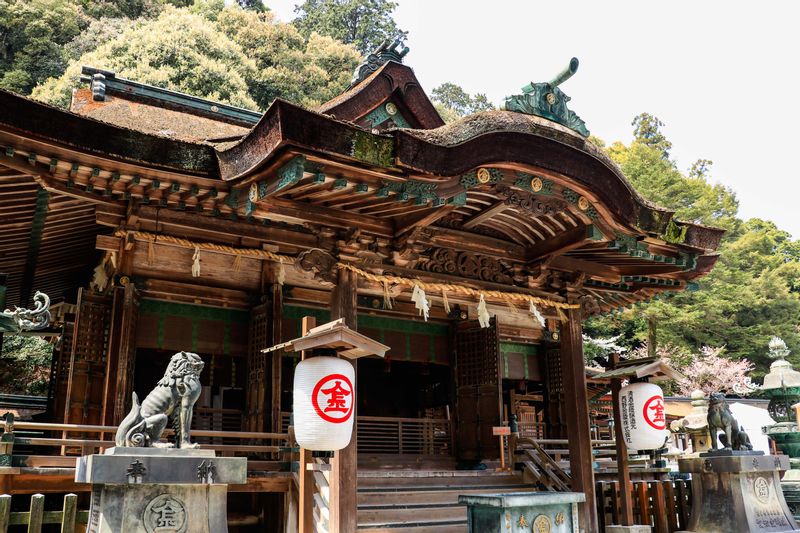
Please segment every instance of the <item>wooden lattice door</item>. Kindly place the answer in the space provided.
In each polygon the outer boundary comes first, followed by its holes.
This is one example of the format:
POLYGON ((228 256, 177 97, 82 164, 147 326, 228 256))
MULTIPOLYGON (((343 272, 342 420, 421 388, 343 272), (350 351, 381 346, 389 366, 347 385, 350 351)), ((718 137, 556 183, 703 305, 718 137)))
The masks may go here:
POLYGON ((546 389, 545 402, 547 426, 547 438, 567 438, 567 427, 565 421, 565 394, 563 380, 563 373, 561 363, 560 351, 558 346, 551 346, 546 349, 545 356, 545 385, 546 389))
POLYGON ((497 331, 496 319, 492 317, 490 327, 482 328, 474 321, 460 323, 456 329, 454 343, 455 353, 456 403, 456 450, 459 461, 478 461, 484 459, 493 459, 499 457, 498 439, 492 435, 492 427, 501 425, 502 417, 502 404, 501 399, 502 385, 499 364, 499 341, 497 331))
POLYGON ((102 424, 107 353, 110 334, 112 309, 112 298, 108 296, 95 295, 81 288, 78 300, 72 343, 66 399, 64 422, 74 424, 102 424))
POLYGON ((248 351, 248 378, 246 398, 246 427, 248 431, 265 431, 269 416, 269 398, 268 381, 271 375, 270 368, 272 357, 272 353, 264 354, 261 350, 271 346, 270 309, 270 304, 263 304, 253 308, 251 312, 248 351))

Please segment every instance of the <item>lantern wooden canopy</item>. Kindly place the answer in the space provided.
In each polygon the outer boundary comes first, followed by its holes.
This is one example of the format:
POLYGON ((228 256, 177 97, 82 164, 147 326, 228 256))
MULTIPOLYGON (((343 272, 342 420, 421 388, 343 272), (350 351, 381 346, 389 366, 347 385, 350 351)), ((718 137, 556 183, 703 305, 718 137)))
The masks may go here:
POLYGON ((592 377, 595 379, 613 379, 648 378, 652 381, 677 380, 685 379, 683 375, 671 367, 660 358, 654 357, 649 358, 621 361, 615 364, 615 368, 592 377))
POLYGON ((344 323, 345 319, 341 318, 313 328, 302 337, 261 350, 265 353, 282 350, 295 352, 311 350, 319 348, 335 348, 339 354, 350 359, 355 359, 372 355, 384 356, 389 347, 351 329, 344 323))

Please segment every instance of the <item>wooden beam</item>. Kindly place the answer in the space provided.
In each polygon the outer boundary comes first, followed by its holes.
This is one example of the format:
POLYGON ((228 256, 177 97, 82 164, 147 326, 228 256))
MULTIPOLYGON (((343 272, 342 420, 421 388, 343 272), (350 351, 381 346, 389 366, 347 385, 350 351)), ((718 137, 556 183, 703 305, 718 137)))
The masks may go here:
POLYGON ((503 201, 501 201, 475 215, 462 224, 462 229, 470 229, 475 227, 490 219, 494 216, 501 213, 510 207, 503 201))
POLYGON ((309 222, 339 228, 344 228, 348 229, 354 227, 360 228, 367 232, 391 238, 394 234, 393 225, 388 221, 369 216, 283 199, 275 198, 270 198, 268 205, 260 204, 252 214, 258 218, 265 218, 297 224, 304 224, 309 222))
POLYGON ((419 241, 433 245, 500 257, 511 260, 524 261, 526 256, 526 248, 516 243, 474 233, 447 228, 430 228, 434 234, 430 239, 420 238, 419 241))
POLYGON ((570 468, 572 483, 571 489, 575 492, 583 492, 586 497, 585 503, 579 504, 579 514, 580 526, 586 531, 598 531, 594 479, 589 412, 587 395, 580 309, 567 309, 567 322, 562 322, 560 354, 566 400, 565 408, 569 437, 570 468))
MULTIPOLYGON (((355 533, 357 524, 357 427, 354 419, 352 439, 345 449, 336 452, 331 461, 332 467, 330 485, 330 533, 355 533)), ((339 269, 337 284, 333 291, 331 305, 331 321, 343 317, 347 326, 353 330, 357 330, 357 275, 352 271, 345 269, 339 269)), ((354 367, 356 378, 354 385, 357 391, 357 360, 348 360, 354 367)), ((353 416, 357 417, 357 405, 354 410, 353 416)))
POLYGON ((591 242, 595 242, 597 238, 597 228, 590 224, 588 225, 579 225, 564 232, 557 234, 556 236, 529 247, 527 251, 527 259, 529 263, 538 261, 550 255, 557 254, 562 254, 591 242))
POLYGON ((455 209, 456 205, 451 204, 441 207, 432 209, 423 213, 397 217, 396 222, 396 235, 400 236, 409 231, 417 227, 425 227, 430 225, 451 213, 455 209))

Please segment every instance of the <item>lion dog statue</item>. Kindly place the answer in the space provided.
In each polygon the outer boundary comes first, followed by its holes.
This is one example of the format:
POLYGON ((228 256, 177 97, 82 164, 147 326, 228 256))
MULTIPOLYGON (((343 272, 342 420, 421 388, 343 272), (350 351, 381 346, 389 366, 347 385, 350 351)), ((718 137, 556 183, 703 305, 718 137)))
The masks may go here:
POLYGON ((198 446, 190 442, 190 427, 194 405, 201 393, 200 374, 205 364, 198 354, 181 351, 172 356, 164 375, 157 385, 140 405, 136 392, 132 393, 132 407, 129 413, 121 423, 116 432, 115 442, 117 447, 170 447, 173 445, 158 442, 171 416, 176 431, 175 448, 194 448, 198 446))
POLYGON ((711 437, 711 444, 712 450, 716 450, 718 439, 725 450, 752 450, 752 445, 748 436, 744 431, 733 416, 723 393, 712 393, 710 396, 707 419, 708 427, 711 437), (722 431, 723 433, 717 438, 718 431, 722 431))

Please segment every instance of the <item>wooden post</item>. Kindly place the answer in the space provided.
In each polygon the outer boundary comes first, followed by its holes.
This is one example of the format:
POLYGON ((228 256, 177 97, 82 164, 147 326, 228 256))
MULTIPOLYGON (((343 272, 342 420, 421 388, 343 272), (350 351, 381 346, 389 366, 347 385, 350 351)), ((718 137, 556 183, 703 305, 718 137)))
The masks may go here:
POLYGON ((565 406, 569 436, 570 469, 572 482, 572 491, 583 492, 586 497, 585 503, 579 504, 579 517, 580 525, 587 533, 598 531, 593 466, 593 459, 590 434, 590 424, 585 376, 585 364, 583 354, 581 316, 580 309, 567 309, 567 321, 561 323, 561 340, 560 353, 566 399, 565 406))
MULTIPOLYGON (((630 479, 627 448, 624 439, 623 429, 621 422, 622 418, 619 403, 619 395, 621 388, 621 379, 612 379, 611 385, 614 421, 614 435, 616 444, 617 458, 618 479, 620 488, 620 505, 621 509, 620 520, 620 525, 627 526, 634 525, 632 494, 632 487, 630 479)), ((619 358, 617 354, 612 354, 610 358, 611 368, 616 368, 619 358)))
MULTIPOLYGON (((336 452, 331 462, 330 511, 331 526, 330 533, 355 533, 357 522, 357 418, 354 422, 352 438, 349 445, 344 449, 336 452)), ((337 284, 333 291, 331 299, 331 321, 343 317, 347 326, 353 330, 357 330, 357 275, 352 271, 345 269, 339 269, 337 284)), ((357 376, 357 365, 354 359, 352 363, 357 376)), ((357 404, 356 403, 353 416, 357 417, 357 404)), ((357 379, 353 386, 357 389, 357 379)))
MULTIPOLYGON (((313 497, 314 483, 313 472, 308 469, 308 465, 313 464, 311 451, 300 447, 299 458, 299 470, 298 475, 299 479, 298 498, 299 496, 298 509, 299 514, 298 529, 299 533, 314 533, 315 529, 313 519, 313 511, 314 501, 313 497)), ((308 331, 316 326, 316 318, 309 316, 302 318, 302 335, 306 335, 308 331)), ((309 354, 302 350, 301 355, 301 360, 305 360, 309 354)))
MULTIPOLYGON (((271 409, 272 431, 277 433, 281 433, 281 417, 282 367, 283 351, 277 350, 272 353, 271 368, 271 409)), ((271 308, 271 345, 274 346, 281 342, 283 307, 283 295, 282 286, 278 283, 272 283, 271 308)), ((309 316, 309 320, 315 320, 309 316)), ((309 329, 315 326, 311 325, 309 329)), ((305 328, 302 333, 305 334, 305 328)))

